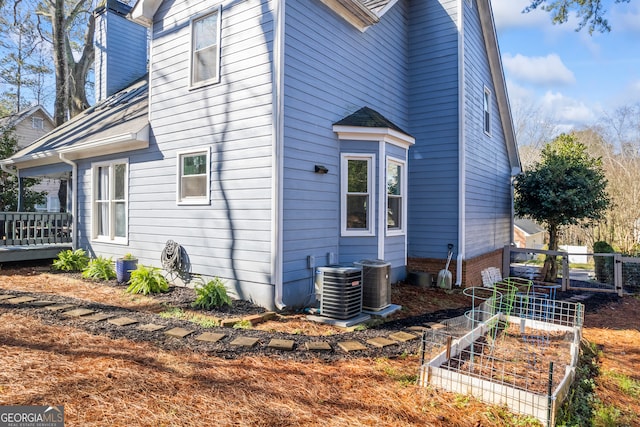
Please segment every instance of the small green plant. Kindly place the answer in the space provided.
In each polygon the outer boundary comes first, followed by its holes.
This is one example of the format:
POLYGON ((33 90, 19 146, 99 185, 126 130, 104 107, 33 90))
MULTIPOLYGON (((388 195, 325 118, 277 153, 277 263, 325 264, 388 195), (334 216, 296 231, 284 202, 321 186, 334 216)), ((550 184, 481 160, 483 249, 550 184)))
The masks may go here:
POLYGON ((159 268, 153 267, 149 267, 142 265, 138 265, 137 269, 132 271, 128 287, 126 292, 134 294, 142 293, 143 295, 147 295, 153 293, 167 292, 169 287, 167 280, 163 277, 159 268))
POLYGON ((210 309, 227 305, 228 306, 232 306, 232 301, 228 294, 223 282, 220 278, 216 277, 214 279, 204 283, 196 285, 194 289, 197 295, 196 300, 191 306, 206 309, 210 309))
POLYGON ((89 259, 86 253, 83 249, 77 249, 74 251, 70 250, 66 250, 62 251, 58 254, 58 258, 53 261, 53 265, 54 269, 64 271, 82 271, 88 266, 89 259))
POLYGON ((107 280, 114 279, 116 275, 111 258, 105 258, 101 256, 97 256, 99 257, 90 260, 86 268, 82 272, 82 277, 95 280, 107 280))
POLYGON ((170 319, 183 319, 186 317, 186 313, 180 308, 174 307, 172 307, 168 309, 159 313, 158 315, 163 318, 170 319))
POLYGON ((130 253, 127 253, 121 258, 124 260, 134 260, 137 258, 130 253))
POLYGON ((636 380, 632 378, 627 375, 621 373, 610 371, 604 371, 603 374, 613 379, 618 387, 624 394, 633 398, 640 398, 640 381, 636 380))
POLYGON ((241 320, 235 323, 233 326, 234 329, 251 329, 253 325, 252 324, 250 320, 244 319, 245 320, 241 320))

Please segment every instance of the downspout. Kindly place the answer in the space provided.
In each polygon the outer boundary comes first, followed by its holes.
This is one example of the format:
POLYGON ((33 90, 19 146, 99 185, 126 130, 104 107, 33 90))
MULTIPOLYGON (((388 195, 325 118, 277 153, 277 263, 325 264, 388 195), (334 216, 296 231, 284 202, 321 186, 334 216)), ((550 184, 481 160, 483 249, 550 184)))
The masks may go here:
POLYGON ((459 124, 458 129, 458 168, 459 172, 458 195, 458 210, 459 214, 458 219, 458 253, 456 261, 456 286, 462 286, 463 270, 463 262, 465 258, 466 244, 465 245, 466 222, 466 202, 465 198, 466 184, 466 174, 465 137, 466 133, 465 102, 465 66, 464 25, 464 0, 458 0, 458 10, 459 10, 457 22, 459 34, 458 43, 458 119, 459 124))
POLYGON ((283 220, 282 216, 283 210, 283 196, 284 192, 282 178, 284 166, 283 156, 284 138, 284 107, 283 102, 284 70, 284 36, 285 14, 285 0, 275 1, 275 9, 274 13, 275 29, 273 48, 273 120, 272 185, 272 242, 271 246, 272 260, 272 279, 274 283, 274 305, 279 310, 285 309, 286 305, 283 300, 283 220))
POLYGON ((59 153, 59 157, 63 162, 68 164, 72 166, 72 175, 71 179, 72 191, 71 193, 72 197, 71 203, 72 223, 72 249, 77 249, 78 224, 77 213, 77 201, 78 181, 77 164, 74 162, 64 157, 64 153, 59 153))

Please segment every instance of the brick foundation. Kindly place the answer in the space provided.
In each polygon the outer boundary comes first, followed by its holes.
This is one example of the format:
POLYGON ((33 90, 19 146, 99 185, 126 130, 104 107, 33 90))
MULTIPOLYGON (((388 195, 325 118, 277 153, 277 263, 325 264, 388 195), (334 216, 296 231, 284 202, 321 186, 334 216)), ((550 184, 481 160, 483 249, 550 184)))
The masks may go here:
MULTIPOLYGON (((463 275, 462 282, 463 287, 478 286, 482 286, 481 271, 489 267, 495 267, 502 268, 503 256, 503 248, 498 250, 478 256, 474 258, 463 261, 462 271, 463 275)), ((432 273, 435 279, 439 271, 445 268, 446 263, 446 259, 422 258, 408 258, 407 263, 407 267, 408 271, 419 271, 432 273)), ((453 275, 452 283, 456 284, 457 263, 454 258, 451 262, 449 268, 453 275)))

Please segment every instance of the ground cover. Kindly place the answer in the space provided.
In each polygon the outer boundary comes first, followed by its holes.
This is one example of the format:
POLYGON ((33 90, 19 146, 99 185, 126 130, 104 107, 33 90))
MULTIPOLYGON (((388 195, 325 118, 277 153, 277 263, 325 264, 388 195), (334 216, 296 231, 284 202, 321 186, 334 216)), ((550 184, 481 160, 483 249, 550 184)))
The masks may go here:
MULTIPOLYGON (((65 405, 67 426, 111 425, 234 426, 362 426, 480 426, 535 425, 534 421, 515 417, 503 408, 483 405, 471 397, 418 388, 414 385, 419 363, 417 352, 408 351, 391 357, 374 353, 355 357, 282 358, 263 354, 239 354, 227 359, 200 349, 126 338, 37 315, 30 311, 0 307, 0 404, 47 405, 65 405)), ((638 329, 640 301, 633 297, 601 297, 587 301, 584 336, 596 347, 597 375, 587 380, 594 384, 589 419, 597 425, 637 425, 640 356, 640 333, 638 329)), ((70 275, 51 273, 46 265, 0 270, 0 291, 37 292, 55 298, 72 298, 155 314, 167 310, 168 303, 159 299, 127 295, 116 285, 91 283, 70 275)), ((395 286, 392 301, 406 306, 389 324, 397 327, 459 309, 466 302, 456 293, 395 286)), ((261 325, 264 333, 304 334, 307 327, 302 314, 294 313, 261 325)), ((368 330, 351 332, 335 331, 315 325, 309 332, 325 337, 345 333, 373 333, 368 330)), ((186 295, 180 304, 176 296, 165 295, 185 311, 190 310, 186 295)), ((238 310, 250 312, 256 309, 248 306, 238 310)), ((576 425, 590 425, 581 420, 576 425)), ((233 317, 241 313, 225 313, 233 317)))

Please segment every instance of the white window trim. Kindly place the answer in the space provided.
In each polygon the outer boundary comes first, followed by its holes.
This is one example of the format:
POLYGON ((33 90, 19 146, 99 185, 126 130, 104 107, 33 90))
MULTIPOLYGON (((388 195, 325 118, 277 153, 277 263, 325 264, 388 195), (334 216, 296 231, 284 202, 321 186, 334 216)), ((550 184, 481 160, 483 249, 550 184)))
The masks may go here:
POLYGON ((211 201, 211 146, 201 146, 186 150, 176 151, 176 203, 181 206, 196 205, 210 205, 211 201), (181 157, 185 155, 192 155, 199 154, 204 152, 206 155, 206 163, 207 167, 206 174, 207 178, 206 181, 206 197, 200 198, 193 198, 182 200, 180 191, 181 185, 181 170, 182 166, 181 157))
POLYGON ((38 130, 43 130, 44 128, 44 119, 39 117, 32 117, 32 128, 38 130), (35 124, 38 123, 38 125, 35 124))
POLYGON ((358 236, 376 236, 376 224, 373 223, 374 219, 374 212, 377 205, 376 200, 376 193, 374 177, 374 169, 376 166, 376 155, 372 153, 341 153, 341 213, 340 217, 341 225, 341 236, 345 237, 358 236), (361 230, 347 229, 347 200, 348 178, 348 160, 368 160, 368 183, 369 205, 367 212, 367 220, 368 228, 361 230))
POLYGON ((491 136, 491 123, 492 119, 491 104, 491 90, 486 86, 484 87, 483 98, 482 123, 482 127, 484 132, 487 136, 491 136), (488 130, 487 127, 487 114, 488 116, 488 130), (485 107, 485 100, 486 102, 486 110, 485 107))
MULTIPOLYGON (((109 161, 91 163, 91 187, 92 191, 91 198, 91 231, 92 241, 126 245, 128 244, 129 207, 129 162, 127 158, 122 159, 116 159, 109 161), (109 166, 109 183, 110 205, 113 203, 111 197, 113 190, 112 186, 116 183, 111 174, 113 170, 112 166, 118 164, 126 164, 125 179, 125 225, 125 237, 118 237, 114 235, 114 228, 112 222, 110 224, 110 236, 97 235, 97 213, 95 197, 97 193, 97 188, 96 171, 98 167, 109 166)), ((110 222, 114 213, 111 205, 110 207, 110 222)))
POLYGON ((188 84, 189 89, 195 89, 210 85, 216 84, 220 82, 221 68, 221 12, 222 8, 220 5, 204 13, 198 15, 191 18, 189 24, 189 35, 190 39, 189 44, 189 51, 188 84), (217 14, 217 38, 216 55, 217 59, 216 64, 216 74, 214 78, 197 82, 193 82, 194 42, 194 32, 193 30, 194 22, 214 14, 217 14))
POLYGON ((384 212, 386 236, 401 236, 406 234, 407 214, 407 181, 408 175, 405 160, 390 156, 387 156, 385 166, 385 208, 384 212), (401 166, 401 185, 400 189, 401 205, 401 228, 389 228, 386 220, 386 216, 388 211, 388 196, 386 184, 387 179, 386 175, 389 162, 401 166))

